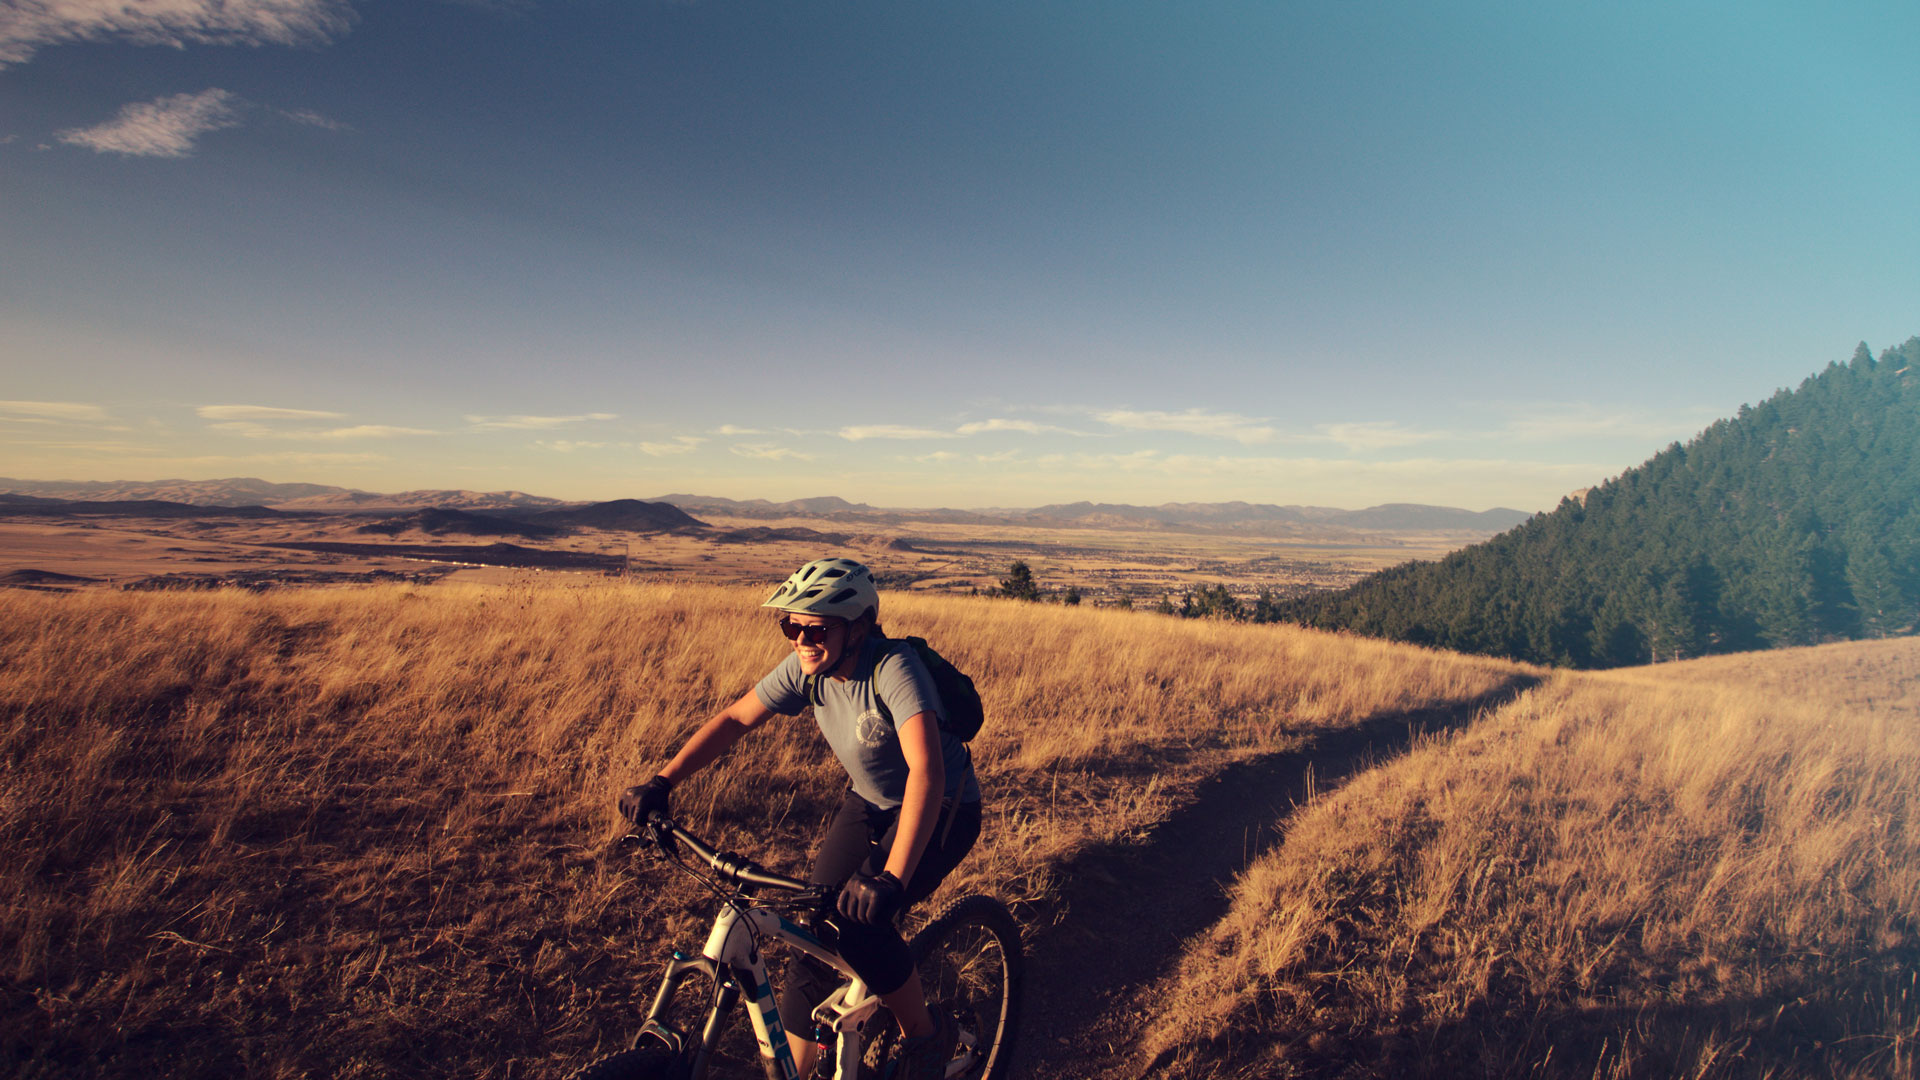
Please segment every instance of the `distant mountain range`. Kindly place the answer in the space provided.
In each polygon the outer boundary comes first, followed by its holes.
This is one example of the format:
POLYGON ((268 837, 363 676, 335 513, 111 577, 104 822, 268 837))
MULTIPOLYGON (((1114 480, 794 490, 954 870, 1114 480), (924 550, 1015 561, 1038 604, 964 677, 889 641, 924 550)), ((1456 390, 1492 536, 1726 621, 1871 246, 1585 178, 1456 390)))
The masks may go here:
POLYGON ((69 500, 20 495, 15 493, 0 493, 0 514, 42 517, 48 516, 133 517, 178 519, 211 517, 272 518, 287 516, 283 512, 257 505, 241 506, 210 506, 155 499, 69 500))
POLYGON ((885 509, 832 497, 777 502, 670 493, 653 499, 696 513, 769 520, 802 517, 822 517, 836 521, 871 524, 940 523, 1025 524, 1048 528, 1106 528, 1298 533, 1320 527, 1344 530, 1465 532, 1492 535, 1528 520, 1533 515, 1504 507, 1480 512, 1416 504, 1386 504, 1360 510, 1238 502, 1210 503, 1171 503, 1153 507, 1087 502, 1048 505, 1029 509, 885 509))
POLYGON ((66 482, 0 478, 0 501, 18 508, 22 497, 60 502, 115 503, 158 501, 181 507, 263 507, 290 512, 396 515, 370 528, 380 533, 415 528, 434 534, 537 536, 537 528, 589 527, 654 531, 704 528, 697 514, 761 520, 816 519, 874 527, 927 523, 1029 525, 1038 528, 1093 528, 1213 531, 1290 536, 1359 532, 1450 532, 1491 535, 1527 521, 1531 514, 1506 508, 1477 511, 1415 504, 1388 504, 1360 510, 1247 503, 1171 503, 1153 507, 1085 502, 1049 505, 1030 509, 888 509, 830 496, 776 502, 683 494, 595 503, 571 502, 514 491, 421 490, 396 493, 377 493, 313 484, 282 484, 256 479, 66 482), (507 519, 524 525, 487 532, 487 519, 507 519), (483 516, 479 522, 449 515, 453 512, 483 516), (445 511, 450 513, 423 517, 421 511, 445 511))
MULTIPOLYGON (((531 539, 552 539, 582 527, 652 533, 702 531, 710 527, 671 505, 627 499, 601 503, 545 509, 512 506, 486 513, 435 506, 393 516, 382 516, 387 509, 350 511, 302 509, 276 509, 258 505, 235 506, 196 504, 157 499, 60 499, 0 491, 0 515, 40 517, 245 518, 269 518, 368 517, 377 519, 358 527, 357 532, 395 536, 414 531, 431 535, 510 536, 531 539)), ((283 505, 296 508, 311 501, 304 497, 283 505)))
POLYGON ((126 501, 159 500, 206 507, 265 506, 280 510, 308 510, 320 512, 365 512, 413 510, 430 508, 472 510, 540 510, 584 505, 512 491, 478 492, 459 490, 423 490, 386 494, 308 483, 279 483, 253 478, 202 480, 171 479, 154 481, 40 481, 0 478, 0 492, 67 501, 126 501))
POLYGON ((0 491, 58 500, 97 501, 137 501, 156 500, 203 506, 278 505, 303 498, 338 493, 346 490, 317 484, 290 483, 282 484, 251 478, 239 478, 197 481, 183 480, 82 482, 62 481, 34 481, 0 478, 0 491))

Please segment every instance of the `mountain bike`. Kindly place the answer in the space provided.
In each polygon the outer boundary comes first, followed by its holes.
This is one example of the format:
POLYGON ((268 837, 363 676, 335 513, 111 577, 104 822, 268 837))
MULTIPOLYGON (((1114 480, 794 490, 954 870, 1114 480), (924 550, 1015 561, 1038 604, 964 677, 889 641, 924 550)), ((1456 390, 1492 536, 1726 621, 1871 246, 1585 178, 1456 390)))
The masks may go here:
MULTIPOLYGON (((779 940, 848 977, 811 1014, 823 1051, 813 1075, 831 1067, 834 1080, 874 1080, 900 1044, 899 1031, 887 1009, 835 950, 829 914, 838 890, 776 874, 739 855, 717 850, 657 812, 640 832, 623 838, 624 847, 651 845, 672 859, 719 898, 719 910, 700 956, 673 951, 646 1020, 629 1049, 604 1056, 574 1072, 569 1080, 704 1080, 717 1058, 730 1018, 743 999, 764 1074, 773 1080, 801 1080, 779 1015, 762 944, 779 940), (691 1010, 682 993, 702 984, 695 976, 703 976, 708 991, 691 1010), (682 848, 692 853, 705 870, 683 857, 682 848)), ((944 1074, 951 1080, 1004 1080, 1018 1016, 1023 965, 1019 926, 1003 903, 974 894, 948 903, 910 939, 909 947, 931 1007, 946 1009, 956 1021, 960 1039, 944 1074)))

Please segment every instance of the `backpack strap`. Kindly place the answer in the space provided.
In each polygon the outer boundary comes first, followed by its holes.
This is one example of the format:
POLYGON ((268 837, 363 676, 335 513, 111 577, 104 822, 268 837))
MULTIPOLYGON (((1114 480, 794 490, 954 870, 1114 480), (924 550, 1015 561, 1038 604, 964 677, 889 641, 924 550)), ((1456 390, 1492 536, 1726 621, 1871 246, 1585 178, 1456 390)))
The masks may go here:
MULTIPOLYGON (((882 715, 889 727, 894 726, 894 718, 887 705, 876 689, 875 694, 875 700, 882 715)), ((911 652, 912 646, 902 639, 882 638, 888 647, 887 652, 897 653, 900 648, 904 647, 911 652)), ((876 669, 885 652, 880 655, 876 655, 874 665, 876 669)))

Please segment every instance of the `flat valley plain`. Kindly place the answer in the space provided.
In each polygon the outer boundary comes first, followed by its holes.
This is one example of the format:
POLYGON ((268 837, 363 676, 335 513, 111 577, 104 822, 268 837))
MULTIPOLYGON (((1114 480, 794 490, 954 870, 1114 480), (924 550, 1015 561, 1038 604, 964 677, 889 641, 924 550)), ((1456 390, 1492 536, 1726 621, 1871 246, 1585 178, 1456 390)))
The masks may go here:
POLYGON ((38 517, 0 515, 0 584, 36 589, 314 585, 394 581, 515 584, 552 574, 624 576, 641 581, 741 584, 777 581, 803 562, 826 555, 846 555, 869 563, 890 589, 963 594, 993 588, 1016 560, 1029 565, 1040 588, 1057 596, 1076 588, 1087 603, 1151 606, 1165 596, 1177 605, 1186 590, 1222 585, 1246 600, 1267 589, 1280 596, 1347 585, 1374 571, 1414 559, 1434 559, 1490 534, 1464 531, 1399 532, 1322 529, 1281 536, 1142 528, 1058 528, 999 524, 920 522, 879 529, 868 523, 802 518, 769 521, 700 515, 713 528, 700 533, 642 532, 586 528, 550 540, 432 535, 413 529, 386 536, 360 531, 378 517, 322 513, 261 519, 211 513, 177 518, 128 516, 38 517))

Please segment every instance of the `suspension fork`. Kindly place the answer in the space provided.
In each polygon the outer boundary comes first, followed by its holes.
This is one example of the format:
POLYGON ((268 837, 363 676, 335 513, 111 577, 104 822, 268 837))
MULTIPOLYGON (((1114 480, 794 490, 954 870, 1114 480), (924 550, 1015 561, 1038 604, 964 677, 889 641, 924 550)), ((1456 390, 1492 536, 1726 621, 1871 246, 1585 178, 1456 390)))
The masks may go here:
POLYGON ((689 958, 676 951, 671 959, 635 1045, 651 1038, 668 1049, 684 1066, 686 1080, 703 1080, 724 1036, 728 1016, 741 999, 742 985, 738 974, 726 966, 706 957, 689 958), (695 973, 703 974, 711 981, 710 1002, 698 1042, 690 1041, 688 1033, 668 1023, 672 1003, 688 976, 695 973))
POLYGON ((688 1062, 689 1080, 702 1080, 719 1050, 730 1012, 747 996, 749 1020, 759 1045, 761 1066, 771 1080, 797 1080, 799 1074, 778 1013, 777 1001, 762 962, 736 970, 705 957, 688 959, 676 953, 667 969, 639 1038, 651 1037, 688 1062), (687 1035, 666 1022, 671 1003, 688 975, 697 972, 707 975, 713 982, 712 998, 698 1042, 690 1044, 687 1035))
POLYGON ((699 1048, 693 1058, 690 1073, 691 1080, 703 1080, 713 1057, 717 1054, 724 1031, 727 1016, 738 1002, 741 994, 740 986, 731 973, 722 969, 715 982, 713 1002, 708 1014, 702 1034, 699 1048))
POLYGON ((650 1037, 679 1057, 684 1056, 691 1047, 687 1032, 673 1026, 668 1020, 672 1004, 687 977, 696 972, 706 975, 716 985, 721 981, 720 967, 705 957, 690 958, 676 950, 672 955, 640 1032, 633 1044, 637 1046, 650 1037))

